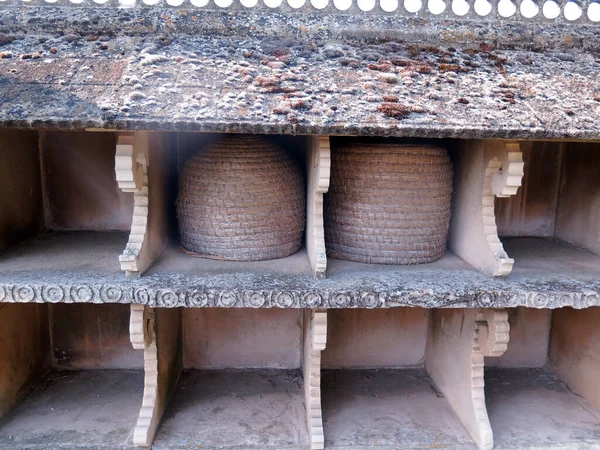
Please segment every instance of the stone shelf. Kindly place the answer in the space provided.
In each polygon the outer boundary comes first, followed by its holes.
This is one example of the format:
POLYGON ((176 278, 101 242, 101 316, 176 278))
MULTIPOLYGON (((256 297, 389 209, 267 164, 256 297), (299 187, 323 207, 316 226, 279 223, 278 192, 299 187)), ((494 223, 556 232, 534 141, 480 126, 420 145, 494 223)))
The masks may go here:
POLYGON ((36 386, 31 393, 0 421, 0 449, 26 448, 30 449, 69 448, 83 448, 113 450, 132 449, 131 434, 139 409, 144 376, 142 371, 120 370, 86 370, 84 371, 53 371, 36 386))
MULTIPOLYGON (((247 448, 305 450, 309 448, 304 416, 301 374, 297 371, 277 370, 249 370, 245 371, 185 371, 167 410, 153 448, 161 450, 202 446, 209 449, 243 445, 247 448)), ((423 369, 377 370, 346 370, 324 371, 322 380, 324 421, 327 448, 339 450, 413 448, 438 445, 450 449, 477 449, 423 369)), ((0 449, 27 448, 33 449, 64 448, 132 449, 131 432, 139 407, 143 375, 141 371, 119 370, 88 370, 84 371, 53 371, 16 407, 0 421, 0 449)), ((574 394, 546 368, 529 369, 485 369, 487 407, 494 432, 495 449, 600 449, 600 415, 582 398, 574 394)))
POLYGON ((585 400, 571 391, 550 372, 542 368, 534 369, 487 369, 485 375, 487 407, 491 424, 494 431, 495 449, 499 450, 520 449, 565 449, 573 450, 584 449, 589 450, 600 449, 600 414, 585 400))
POLYGON ((515 238, 504 240, 516 262, 512 274, 505 278, 488 278, 449 251, 442 259, 430 264, 411 266, 370 265, 330 259, 326 279, 317 280, 312 276, 305 250, 281 260, 247 263, 208 260, 188 255, 171 246, 145 275, 138 278, 127 278, 119 271, 118 256, 127 239, 125 233, 107 232, 67 232, 41 235, 2 254, 0 258, 0 302, 137 303, 160 307, 205 307, 301 307, 318 308, 419 306, 426 307, 503 307, 526 306, 540 308, 553 308, 565 306, 580 308, 597 305, 600 291, 600 256, 557 241, 538 238, 515 238))
POLYGON ((52 232, 40 234, 34 238, 23 242, 0 254, 0 271, 4 280, 16 283, 20 280, 25 283, 31 281, 60 284, 59 280, 63 277, 67 280, 80 280, 84 283, 95 278, 104 278, 117 281, 125 278, 120 269, 118 257, 127 243, 128 232, 100 232, 82 231, 80 232, 52 232))
POLYGON ((299 371, 279 370, 232 371, 194 371, 183 372, 176 391, 169 404, 152 448, 158 450, 198 448, 215 449, 228 448, 305 450, 310 448, 305 420, 304 399, 302 375, 299 371))
POLYGON ((477 449, 443 397, 438 395, 432 381, 424 369, 382 370, 346 370, 324 371, 322 377, 322 389, 324 424, 326 447, 338 450, 360 449, 433 448, 472 450, 477 449))
POLYGON ((581 281, 592 282, 597 279, 600 272, 600 256, 588 251, 555 239, 518 237, 503 239, 504 247, 515 259, 515 265, 512 272, 506 281, 525 282, 539 277, 540 281, 550 282, 554 280, 569 279, 581 281))

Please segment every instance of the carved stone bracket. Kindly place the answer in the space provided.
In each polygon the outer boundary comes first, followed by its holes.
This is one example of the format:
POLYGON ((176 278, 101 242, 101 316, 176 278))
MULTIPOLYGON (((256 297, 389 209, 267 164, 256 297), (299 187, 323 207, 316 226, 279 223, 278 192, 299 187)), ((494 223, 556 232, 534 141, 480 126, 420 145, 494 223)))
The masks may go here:
POLYGON ((485 174, 482 204, 482 211, 485 234, 491 251, 496 258, 489 275, 498 276, 505 276, 511 272, 514 262, 505 251, 498 237, 495 216, 494 202, 495 197, 505 198, 516 194, 521 184, 524 173, 524 163, 519 143, 504 143, 504 152, 496 150, 493 152, 498 155, 493 157, 489 162, 485 174))
POLYGON ((326 348, 327 334, 327 311, 306 310, 304 324, 304 347, 303 368, 305 392, 305 401, 307 414, 308 426, 310 437, 311 449, 324 449, 324 437, 321 402, 321 352, 326 348))
POLYGON ((506 351, 509 340, 510 327, 508 320, 508 311, 501 309, 478 309, 476 314, 477 328, 477 339, 481 350, 486 357, 499 357, 506 351))
POLYGON ((154 310, 143 305, 138 305, 132 304, 130 312, 130 340, 134 349, 139 350, 145 350, 154 346, 155 348, 155 327, 154 322, 155 318, 154 314, 154 310))
POLYGON ((130 340, 135 349, 144 350, 144 390, 142 404, 134 431, 133 440, 134 445, 140 447, 150 447, 152 443, 169 399, 172 393, 181 372, 180 329, 180 312, 176 310, 161 310, 160 314, 164 316, 164 324, 161 328, 161 339, 157 337, 157 310, 141 305, 131 305, 130 328, 130 340))
POLYGON ((501 356, 507 348, 509 336, 508 314, 505 310, 465 309, 437 309, 432 311, 432 320, 426 354, 426 368, 437 387, 443 394, 459 419, 480 450, 491 450, 493 446, 493 435, 489 420, 485 403, 484 380, 484 356, 501 356))
POLYGON ((511 272, 514 260, 508 257, 497 234, 494 203, 496 197, 508 197, 515 194, 521 184, 524 173, 524 165, 519 143, 496 141, 476 141, 464 144, 457 154, 455 169, 458 175, 455 190, 449 246, 456 254, 475 267, 490 276, 506 276, 511 272))
POLYGON ((158 393, 158 356, 156 340, 154 311, 150 308, 140 305, 131 305, 130 330, 130 340, 135 349, 144 350, 144 391, 142 404, 134 431, 133 441, 136 446, 148 447, 152 444, 159 421, 158 415, 156 410, 158 393))
POLYGON ((493 173, 491 182, 493 195, 497 197, 509 197, 515 195, 522 183, 522 179, 524 175, 524 166, 523 155, 518 142, 507 142, 504 144, 505 150, 501 162, 498 157, 494 157, 493 162, 500 162, 500 167, 493 173))
POLYGON ((130 237, 124 252, 119 257, 122 269, 128 275, 141 275, 152 263, 152 251, 149 247, 147 236, 149 215, 148 164, 148 134, 140 132, 135 134, 123 134, 118 137, 115 159, 115 175, 120 188, 125 192, 132 192, 134 196, 134 206, 130 237))
POLYGON ((307 231, 306 235, 308 256, 310 261, 313 272, 317 278, 321 278, 325 276, 327 261, 324 234, 323 203, 323 195, 329 190, 331 160, 330 162, 330 146, 329 137, 325 136, 314 136, 311 139, 308 155, 308 166, 309 170, 308 183, 307 208, 307 231))

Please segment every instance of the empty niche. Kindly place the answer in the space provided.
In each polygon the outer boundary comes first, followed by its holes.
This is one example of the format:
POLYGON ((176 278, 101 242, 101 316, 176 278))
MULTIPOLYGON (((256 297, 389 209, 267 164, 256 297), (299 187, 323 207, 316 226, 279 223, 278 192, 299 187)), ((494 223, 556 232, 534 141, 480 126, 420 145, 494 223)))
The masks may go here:
POLYGON ((58 447, 78 447, 85 443, 100 449, 116 448, 128 441, 140 407, 144 379, 141 355, 135 354, 128 341, 129 309, 127 305, 59 305, 33 304, 8 304, 0 306, 0 338, 4 349, 0 356, 0 414, 12 408, 0 421, 0 446, 7 443, 10 447, 45 448, 49 442, 58 447))
POLYGON ((600 180, 597 175, 600 165, 600 154, 596 143, 524 142, 522 146, 525 163, 525 173, 522 187, 515 196, 496 200, 496 215, 498 231, 507 253, 516 260, 513 274, 517 277, 525 273, 551 276, 595 279, 594 273, 600 270, 600 191, 600 180))
MULTIPOLYGON (((10 170, 12 174, 4 178, 4 188, 1 194, 5 196, 0 222, 0 250, 4 250, 4 257, 0 262, 2 278, 6 284, 20 285, 21 278, 30 274, 37 279, 42 270, 54 275, 67 272, 95 278, 107 273, 116 273, 119 269, 118 257, 125 247, 131 225, 133 197, 119 190, 114 170, 116 137, 114 133, 62 132, 15 132, 3 130, 0 167, 10 170)), ((43 281, 58 286, 52 289, 33 290, 28 287, 7 292, 8 300, 19 302, 36 300, 58 302, 71 300, 81 302, 92 301, 89 289, 72 294, 61 279, 50 276, 43 281)), ((85 283, 84 279, 79 277, 78 282, 85 283)))
POLYGON ((383 447, 408 448, 415 446, 442 446, 451 448, 476 449, 469 436, 444 399, 436 394, 436 389, 425 368, 425 350, 428 333, 430 310, 418 308, 393 308, 378 310, 329 310, 328 342, 323 354, 323 370, 321 383, 325 441, 325 446, 337 447, 378 445, 383 447))
POLYGON ((594 307, 586 310, 575 310, 571 308, 553 310, 538 310, 523 308, 509 310, 511 336, 506 353, 495 361, 486 361, 485 382, 486 403, 490 421, 494 434, 495 449, 529 448, 596 448, 600 431, 599 397, 595 385, 599 336, 594 325, 600 314, 599 308, 594 307))
POLYGON ((208 308, 204 309, 187 309, 183 311, 184 370, 166 412, 153 446, 156 449, 171 449, 175 445, 212 447, 294 448, 304 448, 308 443, 300 363, 302 331, 302 310, 296 309, 274 310, 224 309, 208 308))

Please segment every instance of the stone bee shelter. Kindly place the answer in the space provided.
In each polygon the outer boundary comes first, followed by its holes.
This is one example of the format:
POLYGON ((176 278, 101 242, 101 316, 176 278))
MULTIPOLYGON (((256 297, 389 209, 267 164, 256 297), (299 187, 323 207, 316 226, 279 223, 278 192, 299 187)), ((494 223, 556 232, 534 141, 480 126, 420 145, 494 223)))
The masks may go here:
POLYGON ((0 0, 0 449, 234 449, 238 450, 545 449, 600 449, 600 5, 596 0, 205 0, 0 0))

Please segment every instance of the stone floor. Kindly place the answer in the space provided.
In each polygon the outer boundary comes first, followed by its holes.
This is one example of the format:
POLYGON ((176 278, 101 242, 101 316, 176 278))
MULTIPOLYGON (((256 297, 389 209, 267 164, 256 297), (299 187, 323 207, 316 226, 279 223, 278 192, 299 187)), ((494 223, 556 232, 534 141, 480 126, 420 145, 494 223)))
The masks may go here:
MULTIPOLYGON (((153 446, 155 450, 205 449, 212 450, 309 450, 301 372, 285 370, 249 370, 245 371, 185 371, 169 405, 153 446)), ((469 437, 423 369, 375 370, 324 370, 322 381, 322 395, 327 448, 338 450, 446 449, 476 450, 469 437)), ((142 396, 143 376, 140 371, 114 370, 91 370, 87 371, 53 371, 12 411, 0 421, 0 450, 132 449, 131 438, 142 396)), ((600 415, 584 400, 574 394, 547 369, 487 369, 486 374, 487 404, 497 450, 593 450, 600 449, 600 415)))
POLYGON ((131 448, 133 426, 137 418, 143 391, 143 372, 123 370, 89 370, 85 371, 56 371, 51 373, 14 409, 0 423, 0 449, 22 449, 51 450, 56 449, 107 449, 115 450, 131 448))
POLYGON ((486 401, 491 424, 494 431, 495 450, 512 450, 516 449, 539 450, 589 450, 600 449, 600 413, 596 411, 583 399, 572 392, 550 372, 544 369, 487 369, 485 374, 486 390, 486 401))
POLYGON ((327 448, 343 450, 374 449, 380 450, 405 449, 444 449, 477 450, 460 423, 454 416, 446 401, 436 391, 430 378, 423 369, 404 369, 402 370, 371 370, 325 371, 322 378, 322 397, 324 416, 324 428, 327 448))
POLYGON ((215 372, 187 371, 183 373, 177 389, 169 405, 153 447, 156 450, 199 449, 261 449, 304 450, 308 448, 308 434, 305 422, 304 396, 302 375, 299 371, 271 370, 223 371, 215 372))

